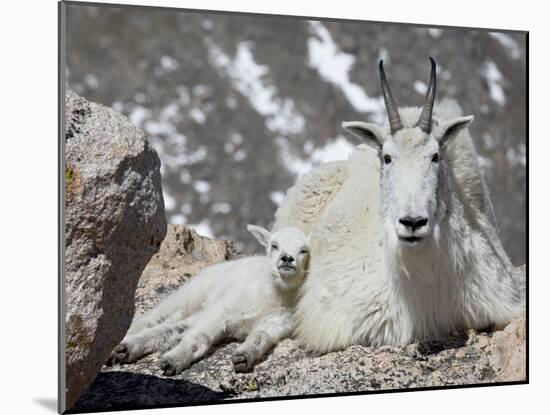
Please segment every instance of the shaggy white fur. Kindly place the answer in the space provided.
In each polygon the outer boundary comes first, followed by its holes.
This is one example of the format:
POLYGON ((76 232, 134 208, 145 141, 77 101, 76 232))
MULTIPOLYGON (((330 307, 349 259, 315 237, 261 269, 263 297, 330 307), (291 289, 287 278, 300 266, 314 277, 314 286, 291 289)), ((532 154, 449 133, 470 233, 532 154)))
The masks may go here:
POLYGON ((358 133, 351 128, 361 123, 344 124, 345 129, 363 138, 376 136, 377 145, 359 145, 348 161, 325 164, 307 175, 289 191, 276 215, 274 230, 290 225, 311 233, 311 255, 309 276, 302 288, 295 314, 297 339, 311 351, 322 353, 344 348, 352 344, 381 345, 401 345, 417 340, 440 337, 448 333, 468 328, 484 328, 491 325, 502 326, 524 312, 524 301, 511 264, 501 244, 492 207, 473 143, 466 126, 473 117, 462 117, 457 102, 446 100, 436 106, 433 116, 433 132, 428 136, 415 127, 422 108, 400 108, 399 112, 404 128, 392 139, 388 125, 381 127, 368 126, 358 133), (421 212, 428 222, 419 238, 410 239, 413 234, 402 234, 408 230, 399 223, 405 213, 421 212))
POLYGON ((308 240, 301 230, 289 226, 273 234, 258 226, 248 225, 248 229, 266 249, 267 255, 243 258, 210 266, 202 270, 148 313, 134 320, 124 339, 114 350, 108 364, 134 362, 146 355, 158 351, 168 350, 162 357, 161 367, 166 375, 175 375, 203 357, 214 344, 225 338, 245 340, 234 352, 232 361, 236 371, 248 370, 275 344, 292 333, 293 327, 291 315, 298 290, 306 276, 309 256, 308 240))

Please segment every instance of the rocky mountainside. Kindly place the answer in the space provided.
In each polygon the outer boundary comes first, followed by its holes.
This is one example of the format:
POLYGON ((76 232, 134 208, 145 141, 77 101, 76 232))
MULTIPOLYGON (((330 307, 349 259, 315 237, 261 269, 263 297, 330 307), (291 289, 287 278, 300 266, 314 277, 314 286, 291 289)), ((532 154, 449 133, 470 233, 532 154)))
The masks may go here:
POLYGON ((516 265, 526 261, 526 38, 525 34, 352 22, 309 21, 292 18, 190 13, 134 8, 122 9, 67 5, 67 74, 70 85, 81 95, 119 110, 147 133, 162 162, 163 187, 169 223, 185 223, 204 235, 235 240, 240 251, 249 252, 256 246, 244 228, 248 222, 268 227, 286 190, 303 174, 322 162, 346 157, 357 142, 344 135, 340 125, 343 120, 381 120, 385 116, 377 76, 377 61, 383 57, 394 94, 399 105, 421 105, 429 72, 428 54, 438 61, 438 97, 456 98, 466 113, 477 116, 471 130, 492 195, 504 245, 516 265))
MULTIPOLYGON (((413 344, 406 347, 384 347, 376 348, 353 346, 345 350, 320 356, 307 355, 292 339, 283 340, 251 373, 235 373, 229 358, 237 343, 224 343, 207 357, 175 377, 164 377, 159 366, 159 353, 151 355, 134 364, 109 367, 104 365, 88 391, 76 404, 75 411, 128 409, 151 406, 166 406, 208 401, 369 391, 454 385, 468 385, 520 381, 526 378, 526 342, 525 319, 517 319, 501 331, 469 332, 442 340, 413 344)), ((207 239, 181 225, 168 225, 167 237, 144 271, 137 287, 135 305, 138 314, 146 312, 178 286, 205 266, 232 258, 236 255, 232 242, 207 239)), ((525 268, 518 270, 518 276, 525 278, 525 268)))

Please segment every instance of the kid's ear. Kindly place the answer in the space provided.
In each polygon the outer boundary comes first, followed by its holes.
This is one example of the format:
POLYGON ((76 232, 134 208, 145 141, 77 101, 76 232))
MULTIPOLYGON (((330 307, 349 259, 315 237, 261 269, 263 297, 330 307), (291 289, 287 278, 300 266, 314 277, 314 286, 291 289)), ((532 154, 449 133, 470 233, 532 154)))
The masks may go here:
POLYGON ((271 233, 264 228, 259 226, 248 224, 247 226, 247 230, 256 238, 261 245, 267 248, 269 245, 271 237, 271 233))
POLYGON ((455 138, 457 137, 460 132, 465 128, 474 120, 474 115, 469 115, 471 116, 460 117, 449 120, 440 125, 436 138, 439 142, 441 146, 445 146, 455 138))
POLYGON ((361 140, 368 145, 378 150, 381 148, 384 142, 384 137, 383 130, 379 126, 375 124, 358 121, 353 121, 349 122, 343 122, 342 125, 343 129, 361 140))

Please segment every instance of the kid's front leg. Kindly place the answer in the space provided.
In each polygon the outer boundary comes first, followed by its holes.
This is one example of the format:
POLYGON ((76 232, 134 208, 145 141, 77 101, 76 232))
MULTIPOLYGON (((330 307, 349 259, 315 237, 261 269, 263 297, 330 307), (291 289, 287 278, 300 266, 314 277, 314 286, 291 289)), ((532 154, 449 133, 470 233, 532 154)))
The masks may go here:
POLYGON ((165 376, 173 376, 178 374, 189 367, 195 362, 201 359, 212 347, 216 343, 223 338, 225 326, 221 317, 208 316, 204 312, 194 323, 187 332, 184 332, 178 344, 162 356, 160 366, 165 376))
POLYGON ((251 370, 262 358, 269 350, 283 339, 291 335, 293 328, 289 314, 271 316, 259 323, 247 337, 245 341, 240 345, 236 349, 233 353, 231 359, 236 372, 242 372, 251 370))
POLYGON ((175 322, 163 323, 155 327, 144 329, 135 334, 126 335, 122 342, 114 348, 106 365, 129 363, 133 363, 147 355, 166 348, 173 337, 181 335, 187 327, 187 321, 173 321, 175 322))

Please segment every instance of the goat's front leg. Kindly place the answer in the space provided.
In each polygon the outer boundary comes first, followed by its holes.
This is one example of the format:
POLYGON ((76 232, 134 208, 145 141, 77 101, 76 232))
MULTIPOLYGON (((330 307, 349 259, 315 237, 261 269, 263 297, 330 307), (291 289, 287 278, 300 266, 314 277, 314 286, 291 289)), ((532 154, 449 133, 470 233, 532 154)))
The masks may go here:
POLYGON ((293 330, 293 326, 290 314, 287 311, 273 314, 261 320, 249 334, 243 343, 237 347, 233 353, 231 358, 235 371, 239 372, 248 371, 275 345, 283 339, 290 336, 293 330))
POLYGON ((160 366, 165 376, 174 376, 191 366, 191 364, 201 359, 211 348, 216 343, 223 338, 226 330, 226 324, 222 316, 210 315, 209 317, 206 312, 202 312, 187 331, 183 333, 179 342, 176 346, 164 354, 161 361, 160 366))

